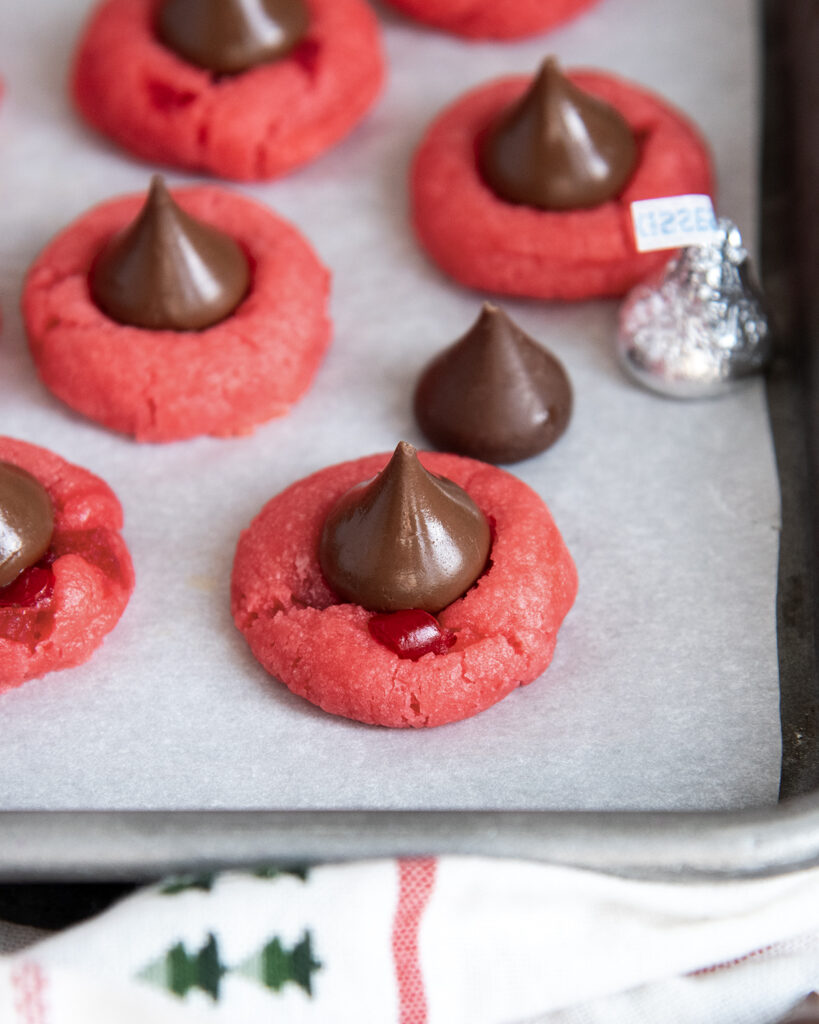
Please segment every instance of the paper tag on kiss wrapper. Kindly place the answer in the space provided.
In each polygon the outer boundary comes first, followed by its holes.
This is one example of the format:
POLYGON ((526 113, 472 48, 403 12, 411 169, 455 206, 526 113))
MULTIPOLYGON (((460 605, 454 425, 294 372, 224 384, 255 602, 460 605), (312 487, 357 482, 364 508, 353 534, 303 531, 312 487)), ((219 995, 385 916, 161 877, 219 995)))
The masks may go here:
POLYGON ((643 252, 671 249, 687 246, 713 243, 719 236, 717 223, 711 199, 708 195, 680 195, 632 202, 631 211, 637 250, 643 252))

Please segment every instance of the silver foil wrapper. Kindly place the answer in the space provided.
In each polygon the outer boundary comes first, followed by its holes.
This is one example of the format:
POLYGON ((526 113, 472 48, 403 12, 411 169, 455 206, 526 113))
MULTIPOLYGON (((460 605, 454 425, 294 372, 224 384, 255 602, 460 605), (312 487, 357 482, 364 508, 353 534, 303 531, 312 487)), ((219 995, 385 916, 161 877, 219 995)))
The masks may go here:
POLYGON ((722 394, 764 367, 771 353, 769 325, 759 289, 755 282, 739 230, 729 219, 718 220, 718 238, 711 244, 686 247, 673 257, 660 276, 633 289, 621 307, 618 338, 618 354, 625 369, 647 388, 675 398, 699 398, 722 394))

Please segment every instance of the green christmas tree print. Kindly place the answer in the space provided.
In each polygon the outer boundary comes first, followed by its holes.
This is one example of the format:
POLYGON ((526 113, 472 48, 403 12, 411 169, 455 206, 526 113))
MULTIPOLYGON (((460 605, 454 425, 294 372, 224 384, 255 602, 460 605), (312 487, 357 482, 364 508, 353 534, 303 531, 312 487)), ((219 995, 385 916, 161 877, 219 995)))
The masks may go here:
POLYGON ((200 890, 204 892, 210 892, 216 879, 216 873, 206 873, 208 874, 176 876, 166 880, 158 891, 162 895, 174 895, 191 890, 200 890))
POLYGON ((321 962, 315 959, 312 946, 312 939, 310 931, 305 931, 299 942, 289 950, 285 948, 278 936, 274 937, 260 950, 237 967, 237 971, 246 977, 254 979, 273 991, 278 992, 289 982, 294 983, 304 991, 308 996, 312 996, 312 978, 314 973, 322 967, 321 962))
POLYGON ((214 1001, 218 1001, 221 979, 227 972, 227 968, 220 962, 218 944, 215 936, 211 933, 203 947, 197 952, 192 954, 188 952, 182 942, 178 942, 160 959, 151 963, 139 973, 138 977, 166 989, 183 999, 191 989, 198 988, 210 995, 214 1001))
POLYGON ((253 873, 254 877, 261 879, 275 879, 285 875, 294 877, 303 881, 307 880, 309 873, 309 867, 294 865, 281 867, 267 866, 262 866, 256 869, 253 873))
MULTIPOLYGON (((163 882, 159 890, 160 895, 176 895, 190 890, 211 891, 218 877, 218 873, 202 873, 196 874, 174 876, 167 879, 163 882)), ((252 872, 252 876, 261 879, 276 879, 283 876, 291 876, 306 882, 309 875, 309 867, 300 865, 288 866, 260 866, 252 872)))

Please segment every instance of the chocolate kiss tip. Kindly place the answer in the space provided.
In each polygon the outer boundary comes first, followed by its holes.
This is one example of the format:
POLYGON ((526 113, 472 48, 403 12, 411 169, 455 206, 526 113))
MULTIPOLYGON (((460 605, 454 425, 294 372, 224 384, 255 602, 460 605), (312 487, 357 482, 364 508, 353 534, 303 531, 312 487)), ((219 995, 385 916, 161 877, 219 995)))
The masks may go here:
POLYGON ((544 59, 539 68, 536 78, 538 82, 555 77, 562 77, 562 72, 560 63, 554 55, 549 55, 544 59))
POLYGON ((417 450, 411 443, 404 441, 399 441, 395 448, 394 455, 399 455, 403 457, 417 457, 417 450))
POLYGON ((151 176, 146 202, 146 206, 155 203, 164 202, 171 203, 172 199, 168 191, 166 182, 164 177, 161 173, 156 173, 151 176))
POLYGON ((166 181, 162 174, 156 173, 151 177, 144 204, 138 216, 140 220, 144 219, 148 221, 166 215, 164 211, 168 208, 178 209, 168 189, 166 181))
POLYGON ((160 174, 152 177, 145 201, 135 220, 111 240, 98 256, 90 272, 89 285, 94 302, 107 315, 119 323, 150 330, 198 331, 218 323, 233 312, 245 296, 250 282, 249 262, 238 244, 227 234, 189 215, 175 201, 160 174))
POLYGON ((567 210, 593 207, 619 195, 632 174, 637 157, 637 148, 631 128, 619 112, 605 102, 575 86, 561 71, 556 60, 551 56, 544 61, 527 90, 514 105, 502 113, 486 138, 479 155, 480 172, 491 189, 505 201, 547 210, 567 210))
POLYGON ((422 465, 419 458, 417 449, 410 443, 402 440, 398 442, 387 464, 381 472, 373 481, 374 486, 380 481, 383 485, 387 479, 391 478, 397 482, 397 486, 411 492, 413 480, 427 478, 435 480, 422 465))
POLYGON ((375 478, 358 485, 343 495, 327 516, 319 546, 319 560, 326 579, 339 596, 373 611, 386 612, 418 608, 434 614, 463 595, 484 570, 492 541, 487 520, 466 492, 451 481, 428 472, 421 464, 414 446, 400 441, 387 465, 375 478))
POLYGON ((502 347, 513 348, 523 339, 532 344, 538 345, 525 334, 503 308, 486 301, 482 306, 478 316, 468 331, 460 340, 469 343, 475 352, 481 343, 499 351, 502 347))
POLYGON ((512 324, 512 321, 501 307, 486 300, 482 305, 481 310, 473 328, 482 323, 498 321, 504 321, 512 324))

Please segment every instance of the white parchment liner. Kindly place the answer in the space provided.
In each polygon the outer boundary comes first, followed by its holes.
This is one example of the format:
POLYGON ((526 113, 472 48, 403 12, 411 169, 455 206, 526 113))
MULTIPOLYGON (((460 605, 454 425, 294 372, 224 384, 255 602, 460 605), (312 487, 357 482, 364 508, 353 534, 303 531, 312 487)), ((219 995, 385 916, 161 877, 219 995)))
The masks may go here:
POLYGON ((680 404, 640 391, 621 375, 614 358, 615 304, 598 302, 565 307, 532 302, 505 302, 507 310, 563 360, 576 388, 576 412, 569 431, 552 451, 512 468, 549 503, 579 566, 580 591, 547 676, 470 721, 425 732, 394 732, 334 719, 291 695, 256 664, 229 618, 228 581, 236 536, 269 497, 301 476, 328 464, 391 447, 401 438, 422 444, 409 407, 412 386, 425 360, 468 327, 482 297, 449 284, 426 260, 409 232, 405 184, 410 153, 432 116, 463 89, 499 74, 531 70, 550 51, 568 65, 608 68, 656 89, 695 119, 713 146, 720 186, 718 210, 736 221, 753 249, 755 227, 757 83, 755 6, 747 0, 607 0, 556 34, 516 44, 469 44, 416 27, 383 11, 391 81, 377 109, 345 144, 287 181, 242 188, 300 225, 334 273, 335 344, 310 393, 291 415, 242 440, 140 446, 75 417, 42 389, 28 354, 17 309, 24 269, 53 234, 89 206, 109 196, 146 187, 150 170, 91 134, 72 113, 64 89, 70 55, 88 0, 34 0, 0 5, 0 69, 8 88, 0 115, 0 295, 5 319, 0 347, 0 431, 46 446, 104 476, 124 502, 138 585, 124 619, 87 666, 34 681, 0 698, 0 808, 440 808, 729 808, 775 801, 780 756, 774 607, 779 497, 761 384, 713 402, 680 404))

